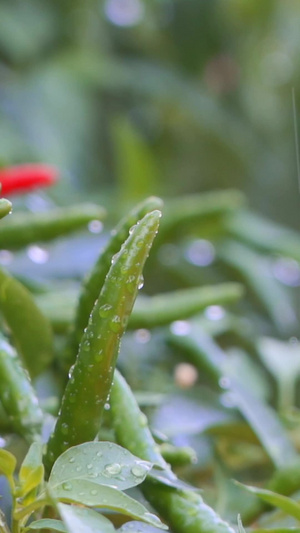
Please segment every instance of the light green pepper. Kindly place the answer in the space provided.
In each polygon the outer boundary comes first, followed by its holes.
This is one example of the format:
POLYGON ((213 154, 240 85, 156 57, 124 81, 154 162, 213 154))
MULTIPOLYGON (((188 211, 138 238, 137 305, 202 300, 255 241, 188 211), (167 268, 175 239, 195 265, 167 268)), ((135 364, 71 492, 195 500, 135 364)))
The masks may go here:
POLYGON ((99 297, 95 304, 79 348, 79 352, 68 382, 62 402, 61 409, 54 432, 50 439, 45 460, 46 465, 49 469, 57 457, 64 451, 72 446, 95 438, 100 427, 101 419, 110 390, 121 338, 126 328, 128 321, 141 281, 142 271, 154 238, 157 232, 161 213, 156 210, 148 214, 135 226, 130 231, 130 235, 121 248, 120 252, 114 257, 99 297))

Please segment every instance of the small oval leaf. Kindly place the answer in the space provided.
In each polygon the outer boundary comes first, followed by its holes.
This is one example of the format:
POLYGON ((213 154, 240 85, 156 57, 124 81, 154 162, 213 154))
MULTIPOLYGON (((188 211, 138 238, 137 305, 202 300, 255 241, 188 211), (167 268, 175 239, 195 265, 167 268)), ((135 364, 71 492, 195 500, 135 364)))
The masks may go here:
POLYGON ((6 450, 2 449, 0 449, 0 473, 1 473, 6 476, 9 482, 11 488, 14 492, 14 483, 13 474, 15 470, 16 466, 16 458, 11 453, 6 450))
POLYGON ((41 519, 31 523, 25 530, 26 532, 32 530, 49 529, 63 533, 68 533, 68 531, 62 521, 53 519, 41 519))
POLYGON ((44 469, 42 459, 43 448, 41 443, 36 441, 37 442, 33 442, 28 451, 21 466, 19 474, 20 486, 21 484, 19 491, 21 496, 23 496, 39 485, 43 481, 44 473, 44 469))
POLYGON ((157 516, 147 511, 144 506, 127 495, 114 488, 97 484, 91 481, 74 479, 72 481, 63 483, 52 488, 51 495, 56 499, 63 502, 77 503, 91 507, 105 508, 113 510, 125 515, 138 519, 155 526, 164 529, 168 529, 157 516))
POLYGON ((108 442, 88 442, 70 448, 66 451, 58 458, 53 467, 49 479, 49 485, 53 488, 61 483, 75 480, 89 480, 101 485, 107 485, 120 490, 124 490, 135 486, 142 483, 153 465, 133 455, 127 450, 116 444, 108 442))
POLYGON ((112 523, 102 515, 93 510, 60 503, 57 507, 61 517, 66 527, 66 531, 69 533, 113 533, 116 531, 112 523))

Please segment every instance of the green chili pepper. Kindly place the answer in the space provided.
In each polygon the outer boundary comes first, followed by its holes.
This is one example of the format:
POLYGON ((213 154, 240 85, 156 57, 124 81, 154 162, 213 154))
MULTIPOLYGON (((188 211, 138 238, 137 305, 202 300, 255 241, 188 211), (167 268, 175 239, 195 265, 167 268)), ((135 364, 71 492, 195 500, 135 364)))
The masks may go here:
POLYGON ((163 204, 161 199, 155 197, 151 197, 139 204, 125 217, 120 222, 112 232, 110 240, 100 255, 96 263, 88 276, 83 283, 76 312, 73 331, 72 330, 66 356, 66 363, 69 367, 74 361, 83 332, 88 322, 89 316, 96 300, 103 285, 113 257, 119 250, 122 244, 128 236, 129 229, 148 213, 156 209, 161 209, 163 204))
POLYGON ((243 206, 245 202, 245 198, 241 192, 234 190, 226 190, 224 191, 216 191, 187 196, 170 200, 166 203, 164 213, 164 219, 162 224, 159 238, 159 242, 168 235, 175 233, 182 228, 186 229, 187 224, 193 224, 204 219, 210 218, 215 219, 223 216, 243 206))
POLYGON ((3 336, 0 334, 0 399, 11 423, 12 429, 24 437, 30 442, 40 437, 43 418, 43 413, 39 406, 38 400, 33 389, 26 372, 22 367, 16 352, 3 336))
POLYGON ((217 249, 218 258, 228 267, 232 268, 235 273, 246 282, 277 327, 282 333, 292 335, 298 328, 298 321, 293 306, 291 297, 275 278, 270 275, 270 259, 233 240, 228 241, 224 241, 217 249), (259 277, 256 273, 259 272, 259 277))
POLYGON ((86 330, 79 348, 79 352, 63 397, 61 411, 53 434, 50 439, 45 460, 47 467, 51 466, 57 457, 64 451, 71 446, 94 439, 99 429, 101 418, 110 390, 121 338, 125 330, 141 281, 141 274, 151 246, 159 225, 160 212, 156 210, 148 214, 135 226, 130 231, 130 235, 121 248, 120 252, 114 257, 99 297, 94 307, 86 330))
POLYGON ((91 204, 81 204, 77 206, 51 209, 51 211, 31 214, 27 212, 25 213, 16 213, 11 217, 3 222, 1 226, 0 239, 0 247, 6 249, 17 249, 32 243, 39 241, 47 241, 63 235, 68 234, 80 228, 84 227, 91 221, 95 219, 100 220, 104 218, 106 213, 104 208, 91 204))
POLYGON ((12 205, 10 201, 4 198, 1 198, 0 201, 0 219, 11 213, 12 209, 12 205))
POLYGON ((187 318, 211 305, 220 305, 234 302, 241 298, 243 294, 243 286, 237 283, 226 283, 214 286, 197 287, 186 289, 149 297, 143 297, 137 300, 135 307, 130 318, 129 325, 130 329, 141 328, 150 328, 165 325, 175 320, 187 318))
MULTIPOLYGON (((150 479, 143 483, 143 489, 147 498, 170 524, 175 533, 234 533, 233 529, 225 522, 221 520, 214 510, 204 503, 201 497, 190 491, 185 491, 163 486, 162 482, 157 482, 150 479)), ((140 409, 130 388, 116 368, 110 401, 111 407, 110 411, 117 439, 120 444, 139 457, 150 461, 164 469, 169 468, 153 438, 147 423, 147 419, 140 409)), ((169 476, 177 477, 169 469, 169 476)))
POLYGON ((231 214, 226 218, 225 225, 226 232, 232 237, 246 244, 271 254, 294 258, 295 260, 300 261, 300 245, 299 234, 293 230, 280 225, 273 221, 268 220, 256 213, 245 210, 241 210, 231 214))
POLYGON ((146 416, 142 413, 134 396, 129 386, 118 370, 116 369, 114 375, 114 379, 111 391, 110 403, 111 407, 110 412, 112 416, 114 429, 115 429, 117 441, 122 445, 128 448, 134 454, 141 458, 154 463, 165 469, 169 467, 159 451, 159 447, 155 442, 148 426, 146 416))
POLYGON ((0 268, 0 308, 7 323, 13 335, 15 344, 19 353, 23 358, 25 366, 32 377, 36 376, 48 365, 52 358, 53 354, 53 338, 51 326, 47 319, 42 313, 37 306, 28 290, 18 281, 11 276, 4 270, 0 268))
POLYGON ((234 533, 235 530, 226 522, 222 520, 212 508, 205 503, 199 495, 191 491, 180 491, 152 482, 146 482, 144 491, 147 498, 150 502, 170 525, 174 533, 234 533))
MULTIPOLYGON (((241 284, 228 282, 213 286, 197 287, 155 295, 150 297, 141 296, 137 300, 129 320, 128 329, 147 328, 159 327, 167 324, 175 320, 181 320, 189 317, 201 311, 209 305, 221 305, 234 303, 242 297, 243 293, 243 288, 241 284)), ((70 326, 73 320, 74 310, 77 300, 77 291, 73 289, 68 289, 60 291, 53 291, 50 293, 36 295, 35 300, 40 308, 50 321, 55 332, 60 333, 66 332, 70 326)), ((70 366, 74 360, 76 346, 78 351, 80 327, 72 332, 72 339, 69 343, 65 357, 70 366)))
POLYGON ((173 467, 185 466, 192 464, 196 462, 197 458, 195 451, 190 447, 186 446, 182 446, 178 447, 171 444, 171 443, 166 442, 159 445, 159 450, 165 460, 169 464, 173 467))

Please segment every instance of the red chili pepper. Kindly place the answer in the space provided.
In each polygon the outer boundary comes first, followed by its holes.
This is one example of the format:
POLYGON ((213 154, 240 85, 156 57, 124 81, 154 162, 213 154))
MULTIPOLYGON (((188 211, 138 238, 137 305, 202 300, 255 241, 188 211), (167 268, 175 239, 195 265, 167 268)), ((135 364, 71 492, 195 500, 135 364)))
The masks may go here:
POLYGON ((35 189, 52 185, 58 180, 58 171, 55 167, 48 165, 31 163, 33 164, 24 164, 0 169, 1 196, 8 196, 14 194, 23 194, 35 189))

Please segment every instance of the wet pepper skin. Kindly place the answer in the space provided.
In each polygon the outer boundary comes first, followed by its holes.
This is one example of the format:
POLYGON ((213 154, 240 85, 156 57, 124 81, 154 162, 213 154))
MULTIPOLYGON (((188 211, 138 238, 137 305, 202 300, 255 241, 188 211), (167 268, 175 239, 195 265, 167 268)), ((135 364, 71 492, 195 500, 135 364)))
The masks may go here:
POLYGON ((158 229, 159 221, 161 215, 160 211, 156 210, 147 215, 136 225, 130 231, 130 235, 121 248, 120 252, 114 257, 99 297, 95 304, 79 348, 79 352, 68 382, 62 402, 61 409, 54 432, 50 438, 45 459, 46 466, 49 470, 58 456, 69 447, 94 439, 99 429, 104 408, 109 396, 121 338, 126 328, 129 318, 138 290, 141 285, 141 275, 153 241, 158 229))

